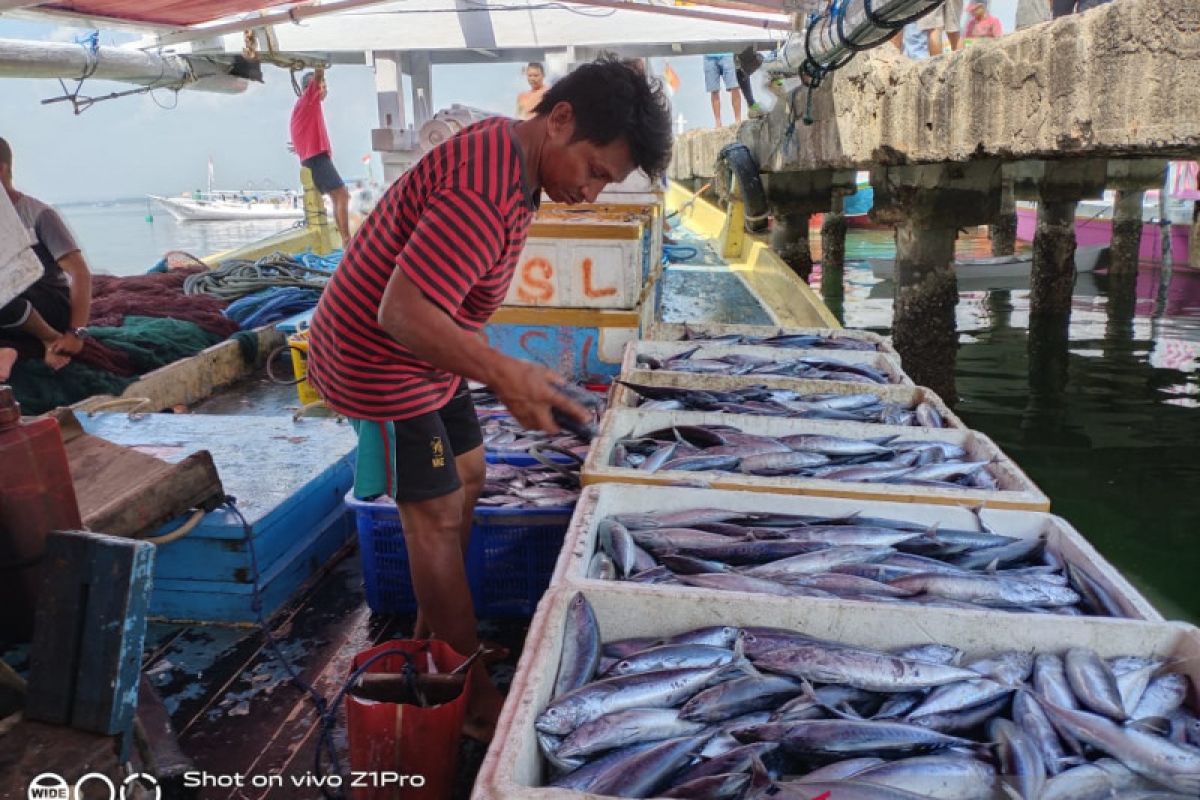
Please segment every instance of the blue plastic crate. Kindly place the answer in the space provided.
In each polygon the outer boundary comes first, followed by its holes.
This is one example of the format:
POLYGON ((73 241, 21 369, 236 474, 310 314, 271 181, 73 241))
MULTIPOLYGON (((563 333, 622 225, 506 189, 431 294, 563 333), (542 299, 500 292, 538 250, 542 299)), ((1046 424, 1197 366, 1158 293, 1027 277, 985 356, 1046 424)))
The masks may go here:
MULTIPOLYGON (((467 576, 477 615, 481 617, 531 617, 549 583, 573 512, 572 506, 556 508, 503 508, 481 507, 476 509, 466 565, 467 576)), ((377 613, 410 614, 416 612, 417 602, 410 581, 408 558, 397 508, 391 501, 361 501, 348 494, 345 500, 356 516, 366 598, 369 606, 377 613)))

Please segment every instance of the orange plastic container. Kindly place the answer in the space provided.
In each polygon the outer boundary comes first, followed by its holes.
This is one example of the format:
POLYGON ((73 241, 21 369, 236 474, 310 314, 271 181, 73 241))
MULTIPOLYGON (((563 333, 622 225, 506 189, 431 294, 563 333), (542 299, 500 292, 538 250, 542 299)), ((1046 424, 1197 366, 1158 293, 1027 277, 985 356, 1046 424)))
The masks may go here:
MULTIPOLYGON (((453 792, 462 727, 469 697, 469 680, 456 700, 428 708, 404 704, 368 701, 346 695, 346 707, 351 769, 357 774, 365 773, 367 786, 352 789, 354 800, 449 800, 453 792)), ((437 640, 394 640, 356 654, 352 667, 354 671, 378 655, 365 672, 400 673, 408 663, 418 672, 450 672, 467 660, 445 643, 437 640)))
POLYGON ((47 535, 54 530, 79 530, 82 525, 65 448, 57 421, 46 416, 22 422, 19 406, 9 386, 0 386, 0 637, 18 641, 27 640, 32 632, 33 616, 41 572, 39 562, 45 549, 47 535))

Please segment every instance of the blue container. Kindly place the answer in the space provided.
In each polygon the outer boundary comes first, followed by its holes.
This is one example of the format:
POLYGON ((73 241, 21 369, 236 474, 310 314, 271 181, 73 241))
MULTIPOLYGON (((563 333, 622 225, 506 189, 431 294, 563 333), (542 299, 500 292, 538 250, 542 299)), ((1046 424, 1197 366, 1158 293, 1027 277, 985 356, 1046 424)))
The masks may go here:
MULTIPOLYGON (((548 586, 573 512, 573 507, 549 508, 504 508, 478 507, 475 512, 470 545, 466 561, 467 577, 478 617, 530 617, 548 586)), ((367 604, 377 613, 398 614, 415 614, 417 603, 410 581, 408 558, 397 507, 390 501, 364 501, 355 499, 351 492, 344 500, 356 516, 367 604)))

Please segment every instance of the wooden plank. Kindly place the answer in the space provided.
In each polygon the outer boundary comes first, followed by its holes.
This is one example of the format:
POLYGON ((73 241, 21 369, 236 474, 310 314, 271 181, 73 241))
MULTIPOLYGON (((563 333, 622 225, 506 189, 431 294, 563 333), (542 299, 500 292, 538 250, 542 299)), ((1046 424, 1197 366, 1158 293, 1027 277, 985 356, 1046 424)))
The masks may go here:
POLYGON ((194 762, 181 750, 168 712, 162 700, 148 678, 143 675, 139 683, 137 717, 143 737, 144 755, 152 773, 163 787, 168 796, 176 797, 185 791, 183 774, 194 769, 194 762))
POLYGON ((137 704, 138 678, 145 633, 155 547, 148 543, 82 531, 54 532, 49 535, 36 619, 26 711, 28 718, 63 724, 98 733, 113 734, 129 731, 137 704))
POLYGON ((60 422, 84 528, 115 536, 134 537, 144 536, 169 520, 191 509, 212 507, 224 497, 224 491, 210 452, 202 450, 172 464, 146 453, 85 433, 74 413, 68 409, 59 409, 51 414, 60 422))
MULTIPOLYGON (((208 398, 217 390, 247 376, 263 362, 267 354, 284 343, 284 336, 271 325, 255 330, 259 340, 259 353, 255 363, 247 363, 237 340, 226 340, 210 347, 192 357, 180 360, 143 375, 127 387, 121 396, 132 401, 142 398, 149 400, 149 405, 140 410, 147 411, 173 410, 176 406, 188 406, 208 398)), ((108 396, 93 396, 73 405, 72 409, 83 410, 114 398, 108 396)))
MULTIPOLYGON (((100 772, 119 786, 124 776, 114 737, 80 731, 51 724, 26 719, 21 721, 5 735, 0 737, 0 798, 28 798, 28 784, 37 776, 47 772, 58 774, 71 785, 87 773, 100 772)), ((104 797, 104 790, 100 790, 99 796, 104 797)))

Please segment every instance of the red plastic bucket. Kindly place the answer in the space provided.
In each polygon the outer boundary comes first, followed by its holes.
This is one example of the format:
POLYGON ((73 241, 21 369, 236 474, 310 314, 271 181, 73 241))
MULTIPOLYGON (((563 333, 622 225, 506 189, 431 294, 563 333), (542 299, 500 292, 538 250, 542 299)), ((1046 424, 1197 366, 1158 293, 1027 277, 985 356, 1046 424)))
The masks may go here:
MULTIPOLYGON (((470 680, 455 700, 427 708, 406 704, 370 701, 346 695, 346 708, 351 767, 360 786, 350 789, 355 800, 440 800, 451 797, 454 785, 462 727, 468 703, 470 680)), ((437 640, 394 640, 359 653, 354 658, 352 669, 357 669, 373 657, 385 653, 367 667, 366 672, 400 673, 409 662, 417 672, 450 672, 467 660, 445 643, 437 640)))

